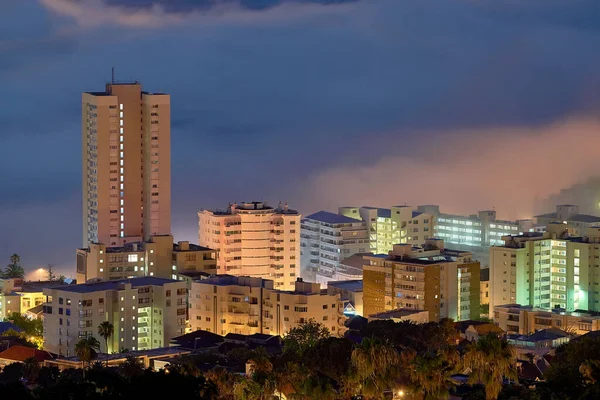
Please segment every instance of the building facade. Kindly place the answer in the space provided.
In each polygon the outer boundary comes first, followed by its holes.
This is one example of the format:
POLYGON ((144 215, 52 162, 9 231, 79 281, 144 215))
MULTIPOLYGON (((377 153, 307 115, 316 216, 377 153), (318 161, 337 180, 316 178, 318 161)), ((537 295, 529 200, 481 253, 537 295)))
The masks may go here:
POLYGON ((587 233, 588 228, 595 226, 600 225, 600 217, 586 214, 580 214, 578 205, 565 204, 556 206, 556 212, 536 216, 537 225, 544 226, 554 223, 564 223, 570 235, 577 236, 581 236, 587 233))
POLYGON ((325 211, 321 211, 302 218, 301 231, 301 259, 302 273, 308 280, 315 281, 326 288, 327 282, 344 279, 340 274, 347 275, 349 270, 342 262, 356 253, 365 253, 369 248, 369 235, 366 222, 325 211))
POLYGON ((186 282, 152 277, 144 277, 117 281, 73 285, 43 290, 48 299, 44 305, 44 349, 53 353, 66 356, 74 355, 75 344, 81 339, 92 335, 102 344, 101 352, 118 352, 124 348, 130 350, 144 350, 168 346, 170 340, 185 333, 186 315, 186 282), (115 328, 106 350, 104 339, 98 335, 98 327, 103 321, 109 321, 115 328))
POLYGON ((455 320, 473 319, 479 317, 480 301, 480 264, 472 259, 472 253, 444 249, 443 241, 429 239, 423 247, 414 247, 410 245, 395 245, 393 252, 388 255, 365 256, 365 264, 363 272, 363 304, 365 317, 374 314, 397 309, 408 309, 429 311, 429 321, 437 321, 441 318, 451 318, 455 320))
POLYGON ((21 278, 12 278, 8 279, 0 279, 0 320, 3 320, 15 312, 20 313, 21 311, 21 296, 17 291, 21 289, 23 281, 21 278))
POLYGON ((221 335, 232 333, 248 335, 257 333, 271 335, 285 336, 288 331, 311 319, 323 324, 335 336, 341 336, 345 331, 344 323, 346 318, 343 313, 343 302, 338 294, 329 294, 322 292, 318 284, 305 282, 299 278, 295 283, 294 291, 282 291, 274 289, 274 281, 253 277, 220 275, 209 279, 193 282, 190 297, 190 322, 192 330, 203 330, 221 335))
POLYGON ((549 223, 544 233, 532 233, 516 236, 506 236, 504 245, 490 248, 490 307, 508 304, 518 304, 546 309, 561 308, 567 311, 585 310, 600 311, 600 228, 588 228, 587 236, 579 237, 570 236, 566 224, 558 223, 549 223))
POLYGON ((393 249, 393 244, 400 244, 423 245, 427 239, 434 237, 434 216, 418 211, 413 211, 410 206, 396 206, 389 208, 379 208, 363 206, 364 207, 340 207, 338 211, 340 215, 364 221, 367 225, 369 232, 370 246, 368 251, 377 254, 386 254, 393 249))
POLYGON ((200 245, 219 250, 218 263, 218 273, 240 276, 250 276, 273 280, 276 289, 287 290, 293 289, 300 272, 300 213, 281 204, 277 208, 269 207, 265 201, 230 205, 227 210, 202 210, 198 212, 199 224, 199 241, 200 245))
POLYGON ((106 84, 105 91, 82 93, 83 229, 83 247, 87 247, 92 243, 103 243, 109 246, 121 246, 126 243, 148 240, 151 236, 170 233, 170 95, 143 92, 140 83, 111 83, 106 84))
POLYGON ((328 282, 327 291, 330 295, 339 294, 344 304, 344 314, 348 316, 352 316, 356 315, 363 316, 363 282, 362 278, 357 280, 352 280, 332 281, 328 282))
POLYGON ((176 274, 184 272, 205 272, 215 274, 218 255, 218 251, 183 241, 173 244, 173 236, 167 235, 154 236, 148 241, 127 243, 119 247, 111 247, 104 244, 90 243, 89 248, 77 249, 77 282, 83 283, 92 280, 111 280, 147 276, 152 276, 170 279, 178 279, 176 274))
POLYGON ((592 331, 596 331, 600 330, 600 314, 593 312, 568 312, 558 309, 552 310, 529 306, 525 306, 517 304, 505 304, 507 305, 495 306, 493 310, 493 317, 494 323, 509 334, 514 334, 527 335, 543 329, 558 328, 573 334, 581 335, 592 331))

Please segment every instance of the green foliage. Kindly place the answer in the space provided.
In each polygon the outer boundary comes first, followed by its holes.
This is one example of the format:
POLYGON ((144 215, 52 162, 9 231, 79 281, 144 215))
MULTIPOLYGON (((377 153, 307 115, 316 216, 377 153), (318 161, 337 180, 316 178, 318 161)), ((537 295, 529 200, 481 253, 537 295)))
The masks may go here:
POLYGON ((330 337, 330 331, 322 324, 312 319, 309 320, 290 330, 286 335, 284 339, 284 352, 298 355, 302 355, 307 350, 315 346, 319 340, 330 337))
POLYGON ((3 321, 10 321, 15 325, 20 328, 25 332, 27 336, 43 337, 43 321, 40 319, 31 319, 17 312, 13 312, 3 321))

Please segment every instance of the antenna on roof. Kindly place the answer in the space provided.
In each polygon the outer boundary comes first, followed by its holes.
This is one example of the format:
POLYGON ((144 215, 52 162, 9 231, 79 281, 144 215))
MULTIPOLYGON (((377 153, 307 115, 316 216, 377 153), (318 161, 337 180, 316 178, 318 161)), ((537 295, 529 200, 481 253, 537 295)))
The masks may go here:
POLYGON ((111 83, 114 84, 115 82, 115 68, 113 65, 112 70, 112 76, 111 83))

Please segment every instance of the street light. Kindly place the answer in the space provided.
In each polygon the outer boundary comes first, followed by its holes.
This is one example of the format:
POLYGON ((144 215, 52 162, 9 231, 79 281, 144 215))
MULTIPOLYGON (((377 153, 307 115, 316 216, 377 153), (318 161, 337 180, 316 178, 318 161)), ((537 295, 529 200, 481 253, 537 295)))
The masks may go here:
POLYGON ((42 273, 43 272, 45 271, 44 268, 39 268, 38 271, 38 275, 39 281, 41 281, 42 273))

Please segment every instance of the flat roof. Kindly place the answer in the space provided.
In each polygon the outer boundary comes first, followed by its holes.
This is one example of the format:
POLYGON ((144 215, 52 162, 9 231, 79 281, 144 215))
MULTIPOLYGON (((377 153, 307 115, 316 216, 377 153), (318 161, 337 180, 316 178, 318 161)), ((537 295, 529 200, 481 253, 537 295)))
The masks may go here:
POLYGON ((353 292, 362 292, 363 290, 363 282, 362 278, 357 280, 334 281, 329 281, 327 284, 336 288, 346 290, 353 292))
MULTIPOLYGON (((131 356, 136 357, 147 357, 152 358, 168 356, 174 356, 180 354, 188 354, 191 352, 176 346, 172 346, 170 347, 166 347, 147 350, 143 350, 129 351, 125 353, 108 354, 104 353, 99 353, 98 360, 103 361, 111 361, 123 359, 131 356)), ((80 362, 79 356, 62 357, 58 357, 52 361, 58 362, 63 361, 80 362)))
POLYGON ((400 318, 420 313, 427 311, 423 310, 418 310, 403 308, 392 310, 369 315, 370 318, 400 318))
POLYGON ((173 246, 173 251, 181 252, 194 251, 216 251, 216 250, 206 247, 190 243, 188 243, 189 247, 189 249, 187 250, 183 250, 179 247, 181 247, 179 243, 174 243, 173 246))
POLYGON ((128 283, 132 284, 132 288, 144 286, 162 286, 168 283, 183 282, 175 280, 155 277, 139 277, 133 278, 110 281, 103 281, 91 283, 78 284, 74 285, 69 285, 62 287, 52 288, 58 290, 77 293, 89 293, 97 291, 116 290, 120 290, 122 286, 128 283))
POLYGON ((332 224, 358 223, 363 221, 355 219, 326 211, 319 211, 304 218, 332 224))

